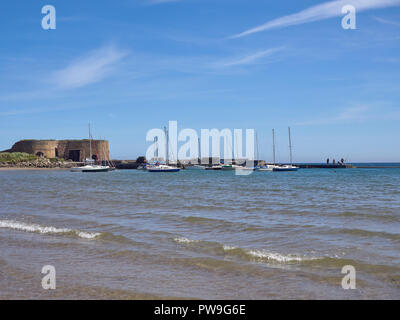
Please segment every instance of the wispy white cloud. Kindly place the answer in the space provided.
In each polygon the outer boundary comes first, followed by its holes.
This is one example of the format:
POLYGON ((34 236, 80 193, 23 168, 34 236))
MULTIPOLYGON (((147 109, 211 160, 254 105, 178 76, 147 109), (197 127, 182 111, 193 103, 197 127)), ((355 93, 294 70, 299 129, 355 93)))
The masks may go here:
POLYGON ((51 78, 58 88, 66 89, 82 87, 92 83, 98 82, 102 80, 111 73, 116 65, 127 53, 113 46, 106 46, 93 51, 69 64, 66 68, 54 72, 51 78))
POLYGON ((243 56, 239 57, 226 61, 221 61, 213 65, 216 67, 229 67, 234 66, 247 65, 257 63, 257 61, 263 60, 268 57, 270 57, 278 52, 282 51, 285 47, 279 47, 275 48, 272 48, 243 56))
POLYGON ((398 26, 400 26, 400 22, 387 19, 382 18, 380 17, 374 16, 373 19, 383 24, 393 25, 398 26))
POLYGON ((308 8, 297 13, 281 17, 267 22, 263 24, 233 36, 230 38, 240 38, 255 33, 268 30, 317 21, 339 16, 342 15, 342 8, 346 5, 353 5, 358 12, 370 9, 382 8, 400 5, 400 0, 336 0, 327 2, 314 6, 308 8))

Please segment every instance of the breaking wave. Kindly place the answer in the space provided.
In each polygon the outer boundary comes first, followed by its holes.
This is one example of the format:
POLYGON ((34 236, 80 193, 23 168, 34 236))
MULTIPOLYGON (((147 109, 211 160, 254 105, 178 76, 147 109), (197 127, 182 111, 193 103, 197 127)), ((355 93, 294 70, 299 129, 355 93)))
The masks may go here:
POLYGON ((274 261, 282 263, 307 261, 319 259, 320 258, 312 257, 303 257, 290 254, 291 255, 284 255, 279 253, 269 252, 268 252, 264 250, 250 250, 246 252, 249 254, 249 255, 260 259, 274 261))
POLYGON ((59 228, 51 226, 43 226, 36 224, 31 224, 10 220, 0 220, 0 228, 4 228, 16 230, 21 231, 37 233, 44 234, 57 234, 74 235, 84 239, 88 239, 90 240, 99 237, 102 233, 97 233, 87 232, 65 228, 59 228))
POLYGON ((310 257, 291 254, 283 254, 275 252, 264 250, 246 249, 234 246, 225 245, 221 245, 220 243, 196 240, 194 240, 182 237, 177 237, 173 239, 176 243, 185 244, 190 244, 192 248, 197 249, 204 252, 226 256, 230 256, 238 258, 249 261, 261 261, 272 263, 300 263, 315 260, 324 259, 321 257, 310 257))
POLYGON ((183 237, 177 237, 173 239, 175 242, 180 243, 187 243, 185 244, 200 242, 197 240, 193 240, 183 237))

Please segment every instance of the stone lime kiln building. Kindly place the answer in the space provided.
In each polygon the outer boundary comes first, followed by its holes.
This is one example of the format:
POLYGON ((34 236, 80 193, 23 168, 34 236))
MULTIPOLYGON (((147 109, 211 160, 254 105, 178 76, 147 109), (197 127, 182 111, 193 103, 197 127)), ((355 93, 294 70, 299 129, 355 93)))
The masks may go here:
POLYGON ((90 141, 92 144, 92 159, 99 160, 110 160, 109 155, 109 142, 106 140, 91 140, 85 139, 83 140, 22 140, 15 143, 10 150, 5 150, 5 152, 23 152, 47 158, 62 158, 66 160, 71 160, 75 162, 81 162, 90 157, 90 141))

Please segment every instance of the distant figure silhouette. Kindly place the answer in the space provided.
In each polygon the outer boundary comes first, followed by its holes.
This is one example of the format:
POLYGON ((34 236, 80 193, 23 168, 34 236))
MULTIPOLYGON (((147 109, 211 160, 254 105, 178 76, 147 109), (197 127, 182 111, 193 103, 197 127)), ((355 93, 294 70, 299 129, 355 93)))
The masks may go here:
POLYGON ((329 165, 330 159, 328 158, 326 162, 327 162, 328 166, 329 165))

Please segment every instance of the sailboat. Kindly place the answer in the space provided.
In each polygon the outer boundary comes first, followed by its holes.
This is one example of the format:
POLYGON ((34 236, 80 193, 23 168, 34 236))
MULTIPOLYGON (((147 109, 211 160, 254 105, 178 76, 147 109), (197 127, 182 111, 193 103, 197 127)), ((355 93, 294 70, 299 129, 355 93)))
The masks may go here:
MULTIPOLYGON (((157 164, 152 166, 148 166, 147 169, 148 172, 179 172, 180 170, 180 168, 171 166, 169 166, 169 136, 168 131, 165 126, 164 129, 166 140, 166 165, 157 163, 157 164)), ((157 148, 157 152, 158 154, 158 150, 157 148)))
POLYGON ((290 165, 277 166, 273 167, 273 171, 297 171, 299 167, 293 166, 292 159, 292 149, 291 138, 291 134, 290 127, 288 127, 289 139, 290 160, 290 165))
POLYGON ((204 170, 206 167, 203 165, 201 165, 201 149, 200 138, 198 138, 198 155, 197 164, 190 165, 186 168, 189 169, 204 170))
MULTIPOLYGON (((220 165, 221 169, 225 171, 230 171, 242 168, 242 166, 235 164, 234 165, 235 159, 234 149, 232 145, 232 159, 230 163, 225 163, 220 165)), ((213 169, 215 170, 219 170, 218 167, 217 169, 213 169)))
POLYGON ((268 164, 265 166, 259 168, 259 171, 274 171, 274 168, 277 167, 278 167, 275 163, 275 133, 274 129, 272 129, 273 145, 273 164, 268 164))
POLYGON ((108 166, 96 165, 94 160, 92 158, 92 145, 93 139, 91 135, 90 124, 89 125, 89 150, 90 150, 89 154, 90 158, 85 160, 85 165, 81 167, 75 167, 71 169, 71 172, 106 172, 110 170, 110 167, 108 166))
POLYGON ((151 166, 150 165, 147 169, 148 172, 179 172, 180 170, 180 168, 174 167, 168 165, 164 165, 160 164, 159 165, 151 166))
POLYGON ((211 166, 205 167, 205 170, 222 170, 223 166, 221 165, 215 165, 211 166))
MULTIPOLYGON (((253 166, 248 166, 247 162, 246 160, 246 164, 243 166, 238 166, 238 165, 233 169, 238 170, 235 172, 242 171, 256 171, 260 169, 261 168, 257 165, 258 166, 254 166, 254 159, 251 161, 253 162, 253 166)), ((258 135, 256 131, 256 151, 257 163, 259 160, 259 156, 258 139, 258 135)))
MULTIPOLYGON (((109 154, 107 155, 106 149, 104 145, 103 146, 103 155, 104 163, 109 166, 109 171, 113 171, 116 170, 116 166, 114 162, 110 159, 110 155, 109 154)), ((103 140, 106 140, 104 137, 103 140)), ((103 162, 103 161, 101 162, 102 164, 103 162)))
POLYGON ((241 166, 234 164, 224 164, 220 167, 222 167, 222 170, 235 170, 239 168, 241 168, 241 166))

